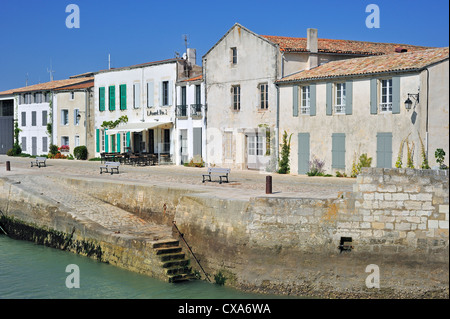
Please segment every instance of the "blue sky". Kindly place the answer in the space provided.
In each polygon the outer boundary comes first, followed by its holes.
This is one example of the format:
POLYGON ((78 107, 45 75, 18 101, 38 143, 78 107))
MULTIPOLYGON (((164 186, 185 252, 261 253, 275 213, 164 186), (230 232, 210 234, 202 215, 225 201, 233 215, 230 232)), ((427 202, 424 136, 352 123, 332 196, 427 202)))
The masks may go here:
POLYGON ((414 0, 334 0, 286 1, 246 0, 237 1, 193 0, 189 1, 121 0, 0 0, 0 91, 24 86, 28 75, 28 85, 50 81, 49 70, 51 60, 55 80, 67 78, 71 75, 107 68, 107 58, 110 53, 113 68, 175 57, 175 52, 184 53, 184 34, 189 34, 189 47, 197 49, 197 62, 201 64, 201 57, 237 22, 258 34, 301 37, 306 37, 307 27, 317 28, 319 38, 341 39, 410 44, 441 47, 449 45, 449 2, 445 0, 418 1, 414 0), (368 15, 365 11, 368 4, 377 4, 380 10, 380 28, 367 28, 365 22, 368 15), (80 10, 80 28, 66 28, 66 19, 70 13, 66 13, 66 6, 73 3, 78 5, 80 10))

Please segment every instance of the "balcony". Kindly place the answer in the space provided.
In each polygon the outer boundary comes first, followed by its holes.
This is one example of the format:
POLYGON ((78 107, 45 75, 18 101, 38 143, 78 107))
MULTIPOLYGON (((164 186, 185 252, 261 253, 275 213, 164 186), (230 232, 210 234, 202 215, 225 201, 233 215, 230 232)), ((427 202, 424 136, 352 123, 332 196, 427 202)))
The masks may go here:
POLYGON ((177 105, 176 110, 176 117, 179 118, 187 118, 188 116, 188 106, 186 105, 177 105))
POLYGON ((191 104, 191 118, 202 118, 202 104, 191 104))

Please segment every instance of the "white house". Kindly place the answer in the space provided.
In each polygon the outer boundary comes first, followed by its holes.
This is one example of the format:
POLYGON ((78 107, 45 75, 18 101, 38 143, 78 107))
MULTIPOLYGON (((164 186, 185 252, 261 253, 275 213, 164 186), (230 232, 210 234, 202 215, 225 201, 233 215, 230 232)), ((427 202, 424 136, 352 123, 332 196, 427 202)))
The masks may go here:
POLYGON ((190 162, 192 160, 199 160, 198 155, 204 160, 206 155, 206 111, 204 101, 204 88, 202 75, 177 82, 176 129, 179 142, 177 164, 182 164, 190 162))
POLYGON ((402 168, 407 167, 407 145, 416 168, 421 168, 423 161, 422 153, 427 154, 430 167, 437 166, 434 153, 437 148, 441 148, 449 155, 449 48, 445 47, 411 52, 407 52, 330 62, 309 70, 305 70, 286 77, 278 81, 280 96, 280 130, 292 134, 290 164, 292 174, 306 174, 310 169, 310 162, 314 157, 325 163, 324 172, 334 174, 338 171, 350 175, 354 161, 358 163, 360 154, 365 154, 372 159, 372 167, 395 168, 403 144, 402 168))
POLYGON ((125 152, 129 150, 133 152, 163 155, 171 161, 176 163, 176 151, 177 137, 174 130, 175 120, 176 91, 174 86, 178 80, 188 77, 198 68, 187 59, 175 58, 171 59, 100 71, 95 74, 94 88, 95 118, 95 154, 100 157, 100 153, 125 152), (104 127, 105 122, 113 122, 127 116, 127 123, 123 122, 113 128, 104 127))
POLYGON ((318 39, 317 29, 307 29, 307 38, 258 35, 237 23, 203 56, 204 79, 208 111, 207 122, 207 164, 244 169, 274 170, 277 163, 279 144, 281 137, 279 123, 283 115, 279 110, 278 89, 276 81, 290 74, 303 70, 313 69, 319 65, 330 61, 375 55, 381 55, 395 52, 396 49, 419 50, 425 48, 415 46, 343 40, 318 39))

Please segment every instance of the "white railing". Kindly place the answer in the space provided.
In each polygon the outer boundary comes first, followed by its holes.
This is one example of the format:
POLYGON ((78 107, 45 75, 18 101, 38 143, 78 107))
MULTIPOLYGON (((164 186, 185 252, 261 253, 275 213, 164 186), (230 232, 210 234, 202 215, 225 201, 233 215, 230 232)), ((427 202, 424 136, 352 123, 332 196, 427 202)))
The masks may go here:
POLYGON ((386 102, 384 103, 380 103, 380 108, 381 112, 391 112, 392 110, 392 102, 386 102))

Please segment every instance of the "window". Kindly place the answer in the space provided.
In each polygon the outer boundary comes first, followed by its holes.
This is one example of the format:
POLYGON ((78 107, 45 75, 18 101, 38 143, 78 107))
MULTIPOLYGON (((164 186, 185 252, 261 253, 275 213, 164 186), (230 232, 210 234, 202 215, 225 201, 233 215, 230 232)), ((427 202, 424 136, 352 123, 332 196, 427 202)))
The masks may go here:
POLYGON ((301 89, 301 110, 300 108, 301 114, 303 114, 310 115, 310 86, 302 86, 301 89))
POLYGON ((380 81, 381 83, 381 99, 380 108, 381 112, 392 112, 392 79, 385 79, 380 81))
POLYGON ((42 151, 44 152, 48 152, 48 139, 45 135, 45 137, 42 137, 42 151))
POLYGON ((37 116, 36 111, 32 111, 31 113, 32 117, 32 124, 30 125, 35 126, 37 125, 37 118, 36 118, 37 116))
POLYGON ((70 100, 74 100, 75 94, 76 93, 72 91, 71 93, 70 91, 70 100))
POLYGON ((100 136, 101 148, 101 152, 104 152, 105 150, 105 131, 106 130, 102 129, 100 131, 100 136))
POLYGON ((26 126, 26 112, 21 112, 21 126, 24 126, 22 127, 26 126))
POLYGON ((344 83, 336 83, 335 86, 335 90, 334 109, 336 114, 345 114, 346 98, 346 84, 344 83))
POLYGON ((169 105, 169 81, 163 81, 162 84, 162 105, 165 106, 169 105))
POLYGON ((34 99, 35 103, 42 103, 43 101, 42 93, 40 92, 36 92, 38 93, 34 93, 34 99))
POLYGON ((115 109, 115 86, 109 86, 109 111, 114 111, 115 109))
POLYGON ((240 109, 240 85, 235 85, 237 86, 232 86, 232 92, 233 110, 235 111, 239 111, 240 109))
MULTIPOLYGON (((61 125, 68 125, 69 123, 69 114, 68 110, 61 110, 61 125)), ((67 144, 63 144, 61 145, 65 145, 67 144)))
POLYGON ((66 145, 68 146, 69 144, 69 137, 67 136, 62 136, 61 139, 61 146, 66 145))
POLYGON ((234 65, 238 64, 237 63, 237 49, 238 48, 235 47, 231 48, 231 63, 234 65))
POLYGON ((225 132, 224 135, 224 144, 225 148, 224 151, 224 155, 225 159, 231 159, 233 158, 232 149, 232 139, 233 133, 231 132, 225 132))
POLYGON ((126 105, 126 84, 122 84, 124 85, 120 85, 119 89, 120 91, 120 109, 122 110, 126 110, 127 106, 126 105))
POLYGON ((99 111, 105 111, 105 87, 100 87, 99 90, 99 111))
POLYGON ((74 124, 75 126, 79 125, 80 118, 79 116, 80 114, 79 109, 74 109, 74 124))
POLYGON ((21 146, 23 152, 27 151, 27 142, 26 144, 27 139, 26 137, 22 137, 21 140, 22 141, 21 146))
POLYGON ((32 97, 31 93, 28 93, 24 95, 24 104, 29 104, 33 103, 31 101, 32 97))
POLYGON ((123 131, 121 140, 123 152, 126 152, 127 150, 127 134, 128 133, 124 132, 123 131))
POLYGON ((264 110, 267 109, 268 109, 268 85, 267 83, 265 84, 261 84, 259 85, 260 97, 260 109, 264 110))
POLYGON ((248 136, 248 155, 257 155, 259 156, 264 155, 264 136, 258 135, 252 135, 248 136))
POLYGON ((140 83, 135 83, 133 86, 133 104, 134 108, 139 108, 140 106, 140 83))
POLYGON ((49 102, 50 100, 51 93, 49 92, 45 92, 44 95, 44 102, 49 102))
POLYGON ((196 85, 195 88, 195 104, 201 104, 201 87, 200 85, 196 85))

